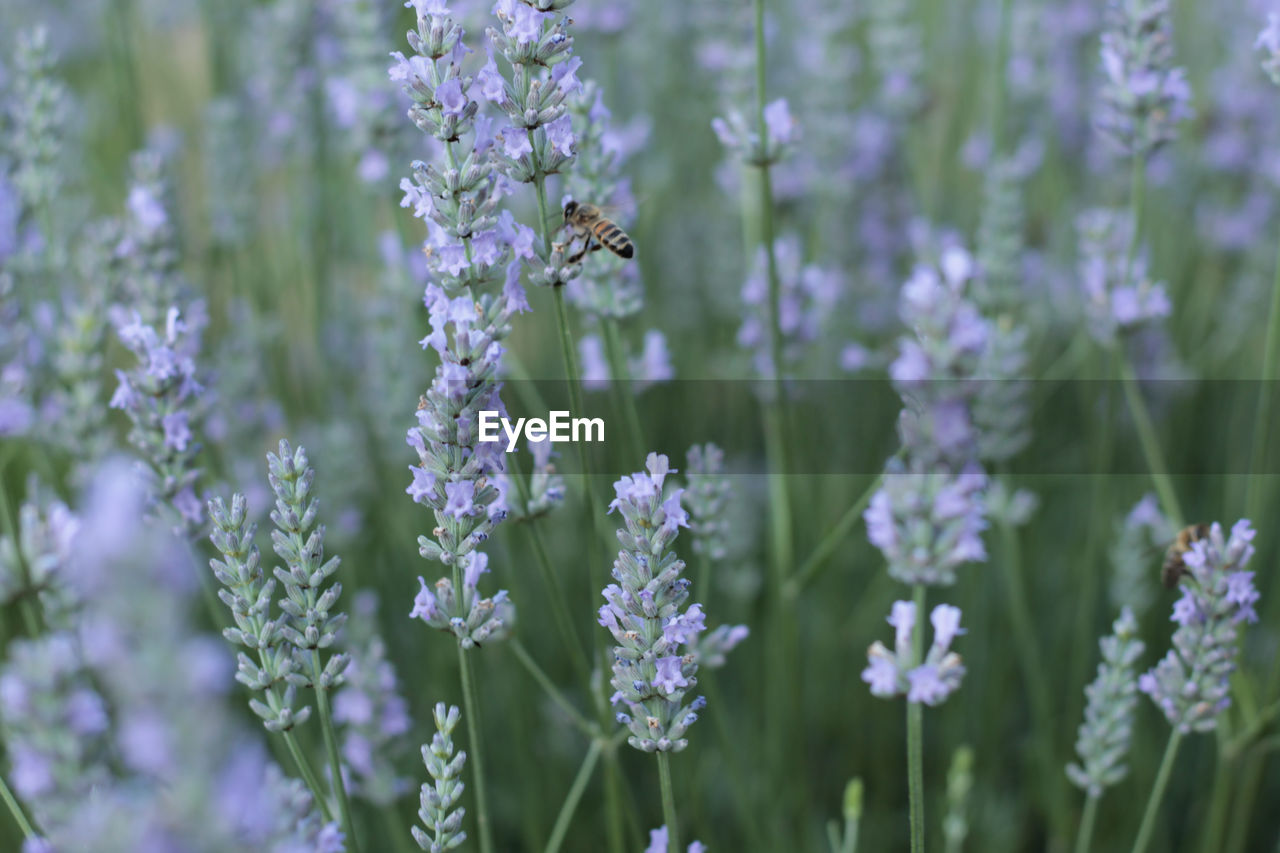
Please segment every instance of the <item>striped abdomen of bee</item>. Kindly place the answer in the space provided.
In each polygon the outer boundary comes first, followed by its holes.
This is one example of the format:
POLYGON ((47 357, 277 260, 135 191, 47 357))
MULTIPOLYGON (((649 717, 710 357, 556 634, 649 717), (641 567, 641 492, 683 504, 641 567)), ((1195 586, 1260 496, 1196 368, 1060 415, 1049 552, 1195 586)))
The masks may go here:
POLYGON ((577 263, 587 254, 603 247, 626 260, 634 257, 635 251, 633 242, 622 228, 603 214, 599 208, 593 205, 571 201, 566 203, 564 210, 564 223, 574 231, 574 238, 581 236, 586 239, 582 249, 567 258, 567 263, 577 263))
POLYGON ((1201 523, 1188 526, 1179 531, 1174 541, 1167 549, 1161 572, 1162 583, 1167 588, 1171 589, 1177 586, 1178 582, 1188 571, 1183 558, 1195 542, 1207 538, 1210 531, 1210 525, 1201 523))

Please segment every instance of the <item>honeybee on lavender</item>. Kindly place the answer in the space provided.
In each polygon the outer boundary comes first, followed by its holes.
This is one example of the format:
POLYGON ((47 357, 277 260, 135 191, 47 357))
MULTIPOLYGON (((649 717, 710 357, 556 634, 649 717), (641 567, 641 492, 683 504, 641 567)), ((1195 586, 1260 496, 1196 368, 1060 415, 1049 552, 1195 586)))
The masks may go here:
POLYGON ((567 245, 571 246, 578 237, 586 239, 581 249, 566 259, 569 264, 578 263, 587 253, 606 248, 621 258, 628 259, 633 258, 635 251, 634 243, 621 227, 607 217, 599 207, 590 204, 569 200, 563 208, 564 225, 573 231, 567 245))
POLYGON ((1183 575, 1187 573, 1187 568, 1182 557, 1191 549, 1194 543, 1206 538, 1210 531, 1210 525, 1201 523, 1188 526, 1179 531, 1174 541, 1167 549, 1161 571, 1162 584, 1169 589, 1173 589, 1183 575))

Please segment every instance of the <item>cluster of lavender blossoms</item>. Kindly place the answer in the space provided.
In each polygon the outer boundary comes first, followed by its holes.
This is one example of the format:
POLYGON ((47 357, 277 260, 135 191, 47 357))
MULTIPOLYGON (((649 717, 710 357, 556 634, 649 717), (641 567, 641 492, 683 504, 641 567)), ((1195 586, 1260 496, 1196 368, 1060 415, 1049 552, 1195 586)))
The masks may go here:
MULTIPOLYGON (((938 267, 920 265, 902 288, 900 314, 912 335, 899 340, 899 355, 890 366, 891 380, 905 402, 899 421, 903 449, 887 464, 883 486, 873 495, 864 514, 870 541, 884 553, 891 577, 912 587, 953 585, 959 565, 987 559, 983 540, 988 480, 978 461, 986 454, 998 458, 1017 449, 1020 433, 1016 416, 993 433, 983 412, 997 407, 989 395, 1004 392, 999 381, 974 381, 986 370, 1017 372, 1014 365, 992 365, 1010 357, 992 346, 993 328, 966 294, 977 272, 970 254, 955 246, 940 253, 938 267), (1004 433, 1005 437, 994 445, 983 443, 988 434, 1004 433)), ((914 603, 899 601, 889 619, 897 631, 897 653, 892 655, 878 642, 868 652, 870 665, 863 674, 876 695, 893 696, 906 691, 909 701, 940 702, 957 687, 964 670, 948 646, 958 632, 960 610, 941 604, 931 613, 936 638, 924 660, 915 660, 910 638, 918 627, 914 603)))
POLYGON ((1149 279, 1145 254, 1139 251, 1131 257, 1129 252, 1134 224, 1127 211, 1108 209, 1094 209, 1082 213, 1077 220, 1080 254, 1078 273, 1084 304, 1085 317, 1090 334, 1103 346, 1112 346, 1120 332, 1166 317, 1171 313, 1171 305, 1163 284, 1149 279))
MULTIPOLYGON (((419 537, 421 555, 450 567, 453 576, 439 579, 433 592, 423 579, 411 615, 455 635, 465 648, 506 635, 515 612, 504 591, 491 598, 481 598, 476 587, 487 568, 487 556, 476 550, 508 512, 499 487, 506 466, 500 444, 478 441, 478 411, 505 410, 499 395, 498 368, 513 315, 530 309, 519 281, 521 259, 533 259, 534 232, 497 207, 511 183, 494 169, 504 158, 496 150, 492 120, 480 114, 481 104, 469 97, 474 84, 487 100, 503 99, 507 89, 489 63, 475 78, 463 74, 463 32, 441 0, 416 1, 417 28, 407 34, 416 55, 408 59, 398 52, 389 73, 413 100, 408 115, 418 127, 442 145, 444 166, 414 161, 412 179, 402 179, 403 202, 428 224, 427 267, 432 282, 425 291, 432 332, 421 342, 441 356, 433 382, 417 408, 418 424, 409 430, 407 439, 420 458, 406 493, 432 510, 436 524, 430 536, 419 537), (501 282, 500 294, 479 293, 481 288, 501 282)), ((530 60, 534 53, 546 60, 563 52, 528 42, 530 25, 541 31, 541 14, 521 4, 498 4, 506 10, 511 39, 501 42, 530 60)), ((527 136, 546 148, 550 130, 527 136)))
MULTIPOLYGON (((668 828, 664 825, 658 828, 650 830, 649 844, 645 849, 644 853, 669 853, 670 847, 668 828)), ((708 846, 696 840, 689 843, 686 853, 706 853, 708 846)))
POLYGON ((1177 124, 1191 117, 1191 93, 1184 69, 1173 67, 1173 45, 1169 0, 1111 0, 1108 7, 1107 28, 1101 38, 1101 61, 1105 79, 1101 90, 1100 109, 1095 120, 1098 129, 1129 155, 1143 158, 1174 138, 1177 124))
POLYGON ((1266 27, 1258 33, 1254 48, 1264 53, 1261 63, 1264 70, 1275 84, 1280 86, 1280 14, 1272 12, 1268 14, 1266 27))
POLYGON ((938 604, 929 615, 934 631, 934 638, 923 661, 916 662, 911 640, 917 627, 915 603, 901 600, 894 603, 887 621, 895 630, 895 647, 892 652, 879 641, 874 642, 868 650, 869 666, 860 674, 874 695, 885 699, 905 695, 908 702, 938 705, 958 688, 965 672, 959 655, 949 650, 954 637, 966 632, 959 627, 961 612, 956 606, 938 604))
POLYGON ((145 322, 137 311, 117 330, 122 343, 136 355, 139 365, 127 371, 117 370, 119 384, 111 399, 110 406, 124 411, 133 423, 128 438, 141 455, 154 510, 185 536, 190 536, 204 521, 202 506, 194 488, 201 473, 194 460, 200 449, 195 430, 200 413, 201 384, 197 377, 196 357, 199 350, 202 315, 198 311, 193 322, 184 320, 177 307, 170 308, 160 331, 145 322))
POLYGON ((1220 524, 1214 523, 1207 538, 1195 542, 1182 558, 1187 570, 1179 582, 1182 597, 1175 603, 1171 619, 1179 625, 1173 634, 1173 647, 1157 665, 1138 679, 1138 689, 1148 694, 1179 733, 1204 732, 1215 729, 1219 715, 1230 705, 1229 682, 1238 653, 1239 623, 1258 621, 1254 606, 1260 597, 1253 583, 1254 573, 1244 570, 1255 550, 1251 543, 1256 533, 1248 520, 1242 519, 1233 524, 1229 537, 1224 537, 1220 524))
POLYGON ((686 693, 697 685, 695 656, 679 651, 705 629, 704 613, 698 603, 681 610, 688 597, 689 580, 680 577, 685 565, 670 548, 681 527, 688 527, 688 513, 681 507, 682 488, 663 498, 663 485, 670 470, 667 456, 649 453, 645 471, 623 477, 614 484, 616 496, 609 508, 620 512, 626 525, 616 533, 622 546, 612 568, 613 582, 602 591, 607 603, 599 609, 599 622, 615 638, 611 704, 620 709, 616 719, 631 732, 628 743, 645 752, 683 750, 688 742, 684 735, 706 703, 704 696, 685 703, 686 693))
POLYGON ((729 110, 727 118, 717 117, 712 120, 712 127, 722 145, 746 164, 755 167, 765 167, 779 162, 787 152, 800 139, 800 129, 793 117, 786 99, 778 99, 765 106, 763 116, 765 127, 765 138, 761 140, 754 121, 750 120, 737 110, 729 110))
MULTIPOLYGON (((782 336, 784 372, 794 371, 808 353, 810 345, 817 340, 842 291, 843 283, 838 273, 814 264, 803 265, 801 245, 797 237, 790 235, 775 240, 774 251, 779 281, 778 320, 782 336)), ((745 318, 737 333, 737 344, 750 353, 754 370, 760 378, 771 379, 774 371, 770 347, 770 323, 768 261, 764 246, 757 248, 752 269, 741 290, 745 318)))
POLYGON ((899 356, 890 367, 890 377, 905 401, 899 424, 904 454, 889 461, 883 487, 874 494, 864 515, 870 540, 885 554, 891 576, 906 584, 951 585, 958 565, 987 559, 981 536, 985 526, 983 494, 988 481, 977 461, 979 442, 973 414, 974 403, 988 383, 974 382, 991 334, 989 324, 965 296, 964 289, 973 270, 968 254, 959 249, 942 253, 941 271, 920 266, 902 289, 902 319, 915 335, 901 339, 899 356))

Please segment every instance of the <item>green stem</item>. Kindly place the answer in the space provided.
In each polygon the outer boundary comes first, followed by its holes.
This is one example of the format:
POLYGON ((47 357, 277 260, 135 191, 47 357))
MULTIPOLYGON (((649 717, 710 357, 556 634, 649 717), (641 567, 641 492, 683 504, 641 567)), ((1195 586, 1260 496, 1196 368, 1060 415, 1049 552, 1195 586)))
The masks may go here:
MULTIPOLYGON (((1028 691, 1035 727, 1036 754, 1040 777, 1045 787, 1044 794, 1055 824, 1059 822, 1058 773, 1054 772, 1052 734, 1053 728, 1050 691, 1046 678, 1047 669, 1044 665, 1038 639, 1032 627, 1032 618, 1022 574, 1021 552, 1017 531, 1003 518, 999 525, 1005 558, 1001 561, 1007 595, 1007 603, 1016 641, 1019 662, 1028 691)), ((1066 838, 1065 816, 1059 835, 1066 838)))
POLYGON ((1075 853, 1090 853, 1091 846, 1098 804, 1101 797, 1090 795, 1086 800, 1075 847, 1075 853))
POLYGON ((729 730, 724 709, 731 707, 723 701, 715 671, 707 670, 699 674, 698 683, 706 692, 710 707, 714 712, 710 714, 724 762, 740 825, 745 827, 751 838, 764 838, 757 811, 751 807, 750 797, 746 786, 748 774, 739 761, 743 751, 738 746, 742 741, 733 737, 729 730))
POLYGON ((491 853, 494 849, 489 817, 487 794, 483 766, 483 748, 478 700, 475 688, 470 655, 459 644, 458 653, 464 704, 470 748, 470 758, 475 786, 476 811, 481 853, 491 853))
MULTIPOLYGON (((539 531, 533 522, 526 527, 539 569, 548 592, 554 619, 563 642, 583 683, 589 686, 591 667, 575 629, 564 600, 564 593, 557 574, 551 564, 539 531)), ((513 478, 518 484, 522 482, 518 475, 513 478)))
POLYGON ((603 336, 612 377, 611 387, 613 391, 615 406, 627 421, 631 450, 634 458, 643 459, 646 451, 642 429, 634 395, 631 390, 630 372, 621 344, 617 321, 611 317, 603 317, 601 323, 603 336))
POLYGON ((681 853, 681 847, 679 837, 679 829, 669 763, 669 756, 667 752, 660 751, 656 753, 659 772, 664 822, 667 828, 668 836, 668 853, 681 853))
POLYGON ((316 672, 315 676, 317 703, 323 738, 330 766, 332 788, 338 803, 341 822, 346 838, 347 849, 355 853, 359 853, 359 846, 351 815, 351 809, 343 779, 340 755, 328 699, 328 688, 319 685, 320 664, 318 651, 312 650, 312 662, 316 672))
POLYGON ((3 776, 0 776, 0 795, 23 834, 25 838, 34 838, 40 835, 26 816, 3 776))
POLYGON ((550 837, 545 848, 545 853, 558 853, 566 835, 571 821, 581 799, 582 795, 599 759, 602 747, 600 739, 593 739, 586 755, 559 811, 550 837))
POLYGON ((413 853, 415 845, 410 844, 410 835, 405 829, 401 816, 396 809, 395 804, 391 803, 384 806, 379 810, 386 826, 387 833, 393 844, 397 853, 413 853))
MULTIPOLYGON (((911 853, 924 853, 923 750, 923 705, 919 702, 907 701, 907 742, 909 785, 909 815, 911 846, 911 853)), ((924 628, 926 597, 926 587, 922 584, 914 584, 915 622, 912 640, 912 667, 919 665, 924 656, 924 628)))
POLYGON ((1137 838, 1132 849, 1132 853, 1144 853, 1154 829, 1155 819, 1169 779, 1181 738, 1181 735, 1175 727, 1171 732, 1157 776, 1149 797, 1137 838))
POLYGON ((1007 97, 1007 71, 1010 49, 1012 22, 1012 0, 1001 0, 997 46, 994 57, 991 124, 990 130, 992 158, 993 163, 1003 152, 1004 122, 1004 113, 1007 97))
POLYGON ((1228 738, 1220 724, 1215 732, 1217 739, 1216 763, 1211 800, 1206 820, 1202 844, 1202 849, 1208 853, 1224 850, 1225 823, 1231 794, 1235 768, 1226 748, 1228 738))
MULTIPOLYGON (((1280 361, 1280 251, 1278 251, 1266 331, 1258 402, 1255 419, 1250 471, 1257 472, 1264 461, 1272 409, 1272 386, 1276 379, 1277 366, 1280 361)), ((1248 479, 1246 498, 1246 516, 1253 519, 1259 518, 1261 514, 1264 477, 1254 472, 1248 479)))
POLYGON ((508 644, 519 661, 558 707, 562 709, 574 724, 578 728, 589 738, 596 738, 599 729, 575 708, 530 655, 518 638, 513 637, 508 640, 508 644))
POLYGON ((1135 423, 1140 443, 1158 495, 1166 514, 1175 528, 1181 529, 1186 523, 1148 410, 1140 392, 1135 373, 1126 355, 1121 351, 1117 350, 1122 385, 1128 406, 1135 423))
POLYGON ((623 824, 623 810, 621 782, 616 749, 610 746, 605 752, 605 788, 608 841, 610 853, 622 853, 625 849, 625 832, 623 824))
POLYGON ((783 595, 793 600, 805 586, 827 565, 827 561, 856 525, 870 500, 883 483, 884 475, 882 472, 870 483, 860 496, 822 539, 792 577, 787 579, 783 587, 783 595))
POLYGON ((282 736, 303 780, 312 794, 326 821, 333 819, 331 806, 325 792, 320 783, 307 757, 300 747, 296 737, 292 731, 283 731, 282 736))

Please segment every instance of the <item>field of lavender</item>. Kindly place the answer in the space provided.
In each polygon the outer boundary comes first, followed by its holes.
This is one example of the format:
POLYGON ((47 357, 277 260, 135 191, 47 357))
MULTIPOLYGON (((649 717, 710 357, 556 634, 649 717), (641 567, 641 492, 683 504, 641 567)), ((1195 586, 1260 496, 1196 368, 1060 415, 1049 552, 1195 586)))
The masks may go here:
POLYGON ((0 849, 31 853, 553 851, 1280 851, 1280 597, 1274 594, 1280 434, 1280 6, 1142 0, 5 0, 0 28, 0 849), (558 411, 603 423, 604 441, 550 441, 529 425, 558 411))

